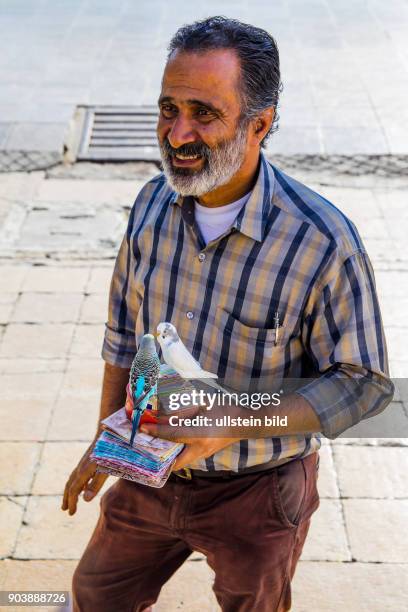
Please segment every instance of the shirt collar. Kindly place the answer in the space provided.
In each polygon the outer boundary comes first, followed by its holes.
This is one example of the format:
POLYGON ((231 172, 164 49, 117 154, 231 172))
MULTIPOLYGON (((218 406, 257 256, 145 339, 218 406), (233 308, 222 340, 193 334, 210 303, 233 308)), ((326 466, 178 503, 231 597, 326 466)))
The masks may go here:
MULTIPOLYGON (((266 223, 271 211, 275 179, 272 166, 269 164, 263 152, 261 150, 260 155, 258 176, 250 196, 247 202, 238 215, 233 225, 238 231, 255 240, 260 242, 264 239, 266 223)), ((188 208, 191 208, 192 197, 184 197, 179 194, 174 193, 171 200, 172 203, 176 203, 183 207, 184 201, 188 208)))

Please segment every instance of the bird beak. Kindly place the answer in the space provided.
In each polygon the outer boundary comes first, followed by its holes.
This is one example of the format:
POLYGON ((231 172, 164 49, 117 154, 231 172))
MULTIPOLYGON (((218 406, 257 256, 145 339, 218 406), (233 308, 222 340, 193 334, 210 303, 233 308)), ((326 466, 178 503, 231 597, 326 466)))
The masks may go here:
POLYGON ((160 332, 157 332, 153 334, 155 338, 157 338, 161 335, 160 332))

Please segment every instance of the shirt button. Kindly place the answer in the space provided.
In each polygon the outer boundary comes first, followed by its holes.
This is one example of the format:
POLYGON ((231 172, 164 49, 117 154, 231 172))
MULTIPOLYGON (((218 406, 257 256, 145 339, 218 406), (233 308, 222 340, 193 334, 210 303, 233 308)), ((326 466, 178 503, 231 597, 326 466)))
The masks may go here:
POLYGON ((194 313, 192 311, 188 311, 186 314, 186 317, 191 320, 192 319, 194 318, 194 313))
POLYGON ((205 261, 206 257, 205 253, 200 253, 198 256, 199 261, 201 262, 205 261))

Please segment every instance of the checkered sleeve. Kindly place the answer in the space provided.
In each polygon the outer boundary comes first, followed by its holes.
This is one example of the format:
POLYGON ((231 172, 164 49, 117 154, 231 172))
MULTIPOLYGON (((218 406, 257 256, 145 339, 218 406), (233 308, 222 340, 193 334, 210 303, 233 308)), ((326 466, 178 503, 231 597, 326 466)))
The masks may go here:
POLYGON ((302 337, 306 352, 320 375, 311 382, 296 391, 310 403, 320 419, 322 434, 333 439, 361 420, 380 413, 393 398, 394 387, 389 377, 387 351, 371 262, 364 251, 359 250, 341 261, 336 253, 326 271, 312 290, 308 300, 303 319, 302 337))
POLYGON ((135 302, 135 297, 132 293, 129 272, 132 268, 131 236, 134 224, 135 204, 131 212, 126 232, 123 238, 116 260, 110 287, 108 319, 105 328, 105 332, 102 350, 102 358, 108 363, 117 367, 130 368, 133 359, 136 352, 135 328, 137 312, 137 306, 135 302))

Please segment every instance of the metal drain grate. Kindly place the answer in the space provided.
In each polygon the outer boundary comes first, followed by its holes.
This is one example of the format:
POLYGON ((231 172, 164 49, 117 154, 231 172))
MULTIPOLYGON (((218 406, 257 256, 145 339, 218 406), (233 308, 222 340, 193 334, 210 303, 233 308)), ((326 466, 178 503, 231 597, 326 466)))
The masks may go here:
POLYGON ((156 127, 158 115, 158 107, 150 106, 89 106, 78 108, 79 129, 78 148, 75 156, 77 160, 100 161, 160 161, 160 156, 156 135, 156 127))

